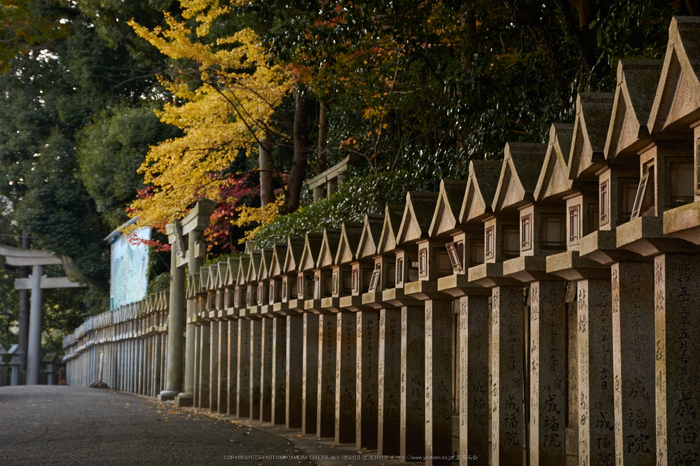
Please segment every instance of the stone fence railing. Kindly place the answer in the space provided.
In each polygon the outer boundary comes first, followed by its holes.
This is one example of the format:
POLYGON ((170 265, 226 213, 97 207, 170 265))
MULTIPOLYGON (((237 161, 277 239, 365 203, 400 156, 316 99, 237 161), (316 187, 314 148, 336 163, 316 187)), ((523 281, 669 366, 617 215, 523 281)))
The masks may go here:
POLYGON ((473 161, 466 180, 443 180, 439 193, 407 193, 405 206, 388 206, 383 215, 366 215, 364 222, 299 238, 202 268, 203 237, 212 205, 202 200, 186 218, 168 226, 172 255, 169 326, 186 332, 170 332, 164 344, 165 299, 89 321, 65 342, 71 384, 95 381, 99 352, 105 354, 105 382, 122 390, 156 394, 162 380, 160 397, 229 414, 274 423, 388 455, 424 456, 430 465, 459 452, 461 464, 636 464, 700 464, 700 318, 700 163, 700 19, 677 18, 672 21, 665 61, 621 61, 615 93, 587 93, 577 96, 575 124, 553 124, 547 144, 506 143, 503 162, 473 161), (192 273, 185 282, 184 266, 192 273))
POLYGON ((146 395, 157 396, 162 389, 165 367, 164 363, 167 350, 165 343, 168 330, 168 294, 163 291, 136 303, 120 307, 111 311, 89 318, 72 334, 64 338, 65 358, 68 380, 70 384, 87 386, 101 380, 111 388, 146 395))

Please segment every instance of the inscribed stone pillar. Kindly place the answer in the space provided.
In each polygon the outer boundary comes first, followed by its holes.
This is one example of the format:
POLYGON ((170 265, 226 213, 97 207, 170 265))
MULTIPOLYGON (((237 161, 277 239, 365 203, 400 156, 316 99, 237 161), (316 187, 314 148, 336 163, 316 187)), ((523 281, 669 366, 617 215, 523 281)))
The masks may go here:
MULTIPOLYGON (((128 392, 133 393, 135 384, 135 357, 136 341, 132 338, 130 338, 129 343, 129 375, 128 392)), ((131 323, 133 327, 133 322, 131 322, 131 323)))
POLYGON ((30 312, 27 357, 26 385, 35 385, 39 384, 39 375, 41 359, 41 337, 43 317, 43 297, 41 285, 41 278, 44 269, 42 265, 32 265, 31 286, 30 312))
POLYGON ((118 365, 117 386, 119 391, 124 391, 124 380, 125 368, 126 368, 124 360, 124 345, 122 341, 118 341, 118 365))
POLYGON ((537 281, 530 284, 530 437, 529 442, 530 464, 564 464, 566 460, 566 441, 567 383, 566 294, 566 281, 537 281))
POLYGON ((525 438, 525 422, 523 410, 524 396, 524 356, 523 287, 497 286, 492 289, 491 348, 491 365, 492 385, 491 389, 492 437, 491 464, 516 465, 523 465, 523 445, 525 438))
POLYGON ((698 434, 700 430, 700 388, 697 383, 700 372, 700 327, 697 312, 700 306, 700 254, 663 254, 655 258, 655 319, 656 425, 657 465, 682 464, 700 464, 700 452, 698 434))
POLYGON ((228 411, 228 321, 219 321, 217 323, 219 328, 218 341, 218 383, 216 387, 216 391, 218 396, 217 405, 219 413, 226 414, 228 411))
MULTIPOLYGON (((286 414, 285 415, 285 426, 288 428, 297 428, 302 426, 303 388, 303 360, 304 352, 303 348, 304 334, 304 325, 302 316, 290 316, 286 316, 286 329, 287 333, 286 346, 286 369, 284 374, 286 378, 285 403, 286 414)), ((317 343, 316 337, 314 340, 317 343)), ((315 421, 315 414, 313 418, 315 421)))
POLYGON ((284 425, 286 417, 286 323, 285 317, 273 317, 273 338, 272 373, 272 423, 284 425))
POLYGON ((378 426, 377 445, 378 455, 399 455, 400 451, 400 426, 401 372, 401 311, 397 309, 381 309, 379 317, 379 347, 378 370, 378 426))
POLYGON ((452 406, 453 402, 452 385, 452 337, 454 333, 454 315, 452 309, 452 300, 425 300, 425 422, 426 436, 425 443, 426 465, 437 464, 451 464, 453 455, 452 446, 452 406))
POLYGON ((400 454, 408 461, 425 457, 425 380, 425 322, 423 306, 403 306, 401 310, 401 389, 400 412, 400 454))
POLYGON ((261 397, 262 353, 262 323, 261 319, 251 320, 250 327, 250 384, 249 388, 250 392, 249 398, 250 402, 250 413, 249 418, 255 420, 260 419, 261 403, 261 397))
POLYGON ((654 341, 654 323, 653 262, 622 262, 613 264, 611 270, 612 292, 613 356, 614 379, 615 421, 615 441, 616 465, 655 465, 655 434, 654 341))
POLYGON ((227 414, 232 415, 237 415, 238 379, 239 347, 239 320, 230 320, 227 322, 228 328, 228 342, 227 349, 228 353, 227 368, 227 373, 228 377, 227 384, 227 414))
POLYGON ((167 345, 167 337, 161 333, 158 333, 156 341, 156 372, 157 370, 155 393, 158 394, 164 390, 166 378, 163 376, 166 372, 166 360, 165 345, 167 345))
POLYGON ((356 386, 357 382, 356 375, 357 340, 356 329, 356 315, 351 312, 339 312, 337 316, 336 387, 335 408, 335 443, 354 443, 356 431, 356 386))
POLYGON ((196 383, 194 383, 192 392, 193 398, 193 407, 201 408, 200 400, 201 386, 199 382, 201 378, 200 350, 201 340, 201 325, 191 325, 193 328, 193 334, 195 345, 194 352, 194 356, 193 376, 196 383))
POLYGON ((236 415, 240 418, 246 418, 250 416, 250 394, 251 372, 250 366, 251 360, 251 321, 241 318, 238 322, 238 332, 239 336, 238 343, 238 355, 237 400, 236 415))
POLYGON ((337 327, 337 315, 325 315, 319 315, 318 363, 317 415, 316 434, 318 438, 327 437, 334 437, 335 433, 336 377, 337 327))
MULTIPOLYGON (((162 384, 161 381, 161 363, 160 359, 161 353, 161 334, 154 334, 152 338, 152 352, 151 369, 152 375, 150 392, 151 390, 151 396, 156 396, 160 393, 162 384)), ((111 345, 109 345, 109 353, 111 358, 113 358, 111 345)))
MULTIPOLYGON (((139 394, 143 394, 142 387, 143 387, 144 371, 144 338, 137 338, 136 341, 137 348, 136 371, 137 376, 135 389, 135 393, 139 394)), ((96 359, 94 354, 91 350, 93 362, 89 366, 90 380, 94 380, 95 373, 93 368, 97 367, 96 366, 96 359)))
POLYGON ((488 465, 489 441, 489 382, 489 353, 488 349, 489 319, 488 296, 466 296, 460 298, 459 334, 460 396, 459 418, 460 433, 460 465, 488 465))
POLYGON ((357 315, 356 366, 356 444, 358 449, 377 449, 378 425, 378 376, 379 338, 379 320, 377 311, 358 311, 357 315))
POLYGON ((602 464, 613 464, 615 456, 614 427, 614 397, 613 384, 612 309, 611 286, 609 280, 589 279, 577 282, 577 324, 579 424, 579 464, 583 466, 602 464))
POLYGON ((208 324, 204 323, 204 326, 208 326, 210 334, 209 359, 209 381, 210 393, 208 406, 212 413, 218 411, 218 402, 219 362, 219 344, 218 321, 212 321, 208 324))
POLYGON ((199 376, 197 381, 199 386, 199 408, 209 408, 210 404, 211 392, 209 372, 210 372, 211 346, 211 337, 210 326, 207 322, 199 326, 199 332, 200 336, 198 349, 199 353, 199 376))
POLYGON ((311 313, 303 313, 303 354, 302 359, 303 363, 302 374, 302 434, 317 434, 319 398, 319 343, 320 337, 319 316, 311 313))
POLYGON ((261 320, 262 329, 261 354, 261 378, 260 383, 261 391, 260 395, 261 399, 260 418, 261 422, 271 422, 272 396, 273 350, 274 350, 273 327, 273 318, 266 317, 261 320))

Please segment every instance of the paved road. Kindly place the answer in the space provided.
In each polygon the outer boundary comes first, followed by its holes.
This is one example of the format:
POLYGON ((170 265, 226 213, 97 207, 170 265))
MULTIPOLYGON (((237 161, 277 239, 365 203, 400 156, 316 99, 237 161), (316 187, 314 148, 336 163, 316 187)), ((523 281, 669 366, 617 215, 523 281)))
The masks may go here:
POLYGON ((21 386, 17 387, 0 387, 0 465, 36 465, 43 464, 80 465, 141 465, 182 464, 307 465, 314 464, 288 439, 244 425, 214 418, 200 411, 189 409, 179 409, 152 399, 109 390, 62 386, 21 386), (250 459, 251 455, 285 456, 285 459, 250 459))

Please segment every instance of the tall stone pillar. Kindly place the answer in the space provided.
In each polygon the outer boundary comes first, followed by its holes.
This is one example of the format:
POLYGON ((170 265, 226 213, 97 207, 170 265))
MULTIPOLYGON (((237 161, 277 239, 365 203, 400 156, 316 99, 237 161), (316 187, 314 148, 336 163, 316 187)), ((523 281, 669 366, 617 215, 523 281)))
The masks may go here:
MULTIPOLYGON (((200 382, 201 376, 201 362, 200 364, 201 357, 200 353, 201 341, 201 326, 197 324, 187 324, 193 327, 193 336, 195 345, 194 352, 194 357, 193 378, 195 382, 193 386, 193 406, 201 409, 200 399, 201 401, 201 386, 200 382)), ((178 394, 178 401, 180 401, 180 397, 178 394)))
MULTIPOLYGON (((192 406, 194 394, 195 376, 195 333, 196 327, 192 324, 187 324, 185 328, 185 350, 183 387, 183 391, 176 398, 176 405, 181 407, 186 406, 192 406)), ((186 303, 186 318, 188 321, 194 316, 194 300, 188 299, 186 303)))
POLYGON ((337 315, 323 314, 318 317, 319 338, 318 343, 318 368, 317 411, 316 434, 318 438, 335 436, 336 375, 337 335, 337 315))
POLYGON ((216 385, 216 391, 218 396, 217 405, 219 413, 226 414, 228 411, 228 330, 228 321, 221 320, 217 322, 219 328, 218 337, 218 382, 216 385))
POLYGON ((425 301, 425 421, 426 436, 425 443, 426 465, 437 464, 452 464, 452 406, 453 402, 452 383, 452 337, 454 333, 454 315, 452 309, 452 300, 437 300, 431 299, 425 301))
POLYGON ((401 389, 400 412, 400 454, 408 461, 419 460, 425 456, 425 416, 425 322, 423 306, 402 306, 401 311, 401 389))
POLYGON ((700 254, 676 254, 666 253, 654 258, 655 278, 655 333, 656 427, 657 465, 686 464, 700 464, 700 387, 698 383, 700 372, 700 320, 696 312, 700 307, 700 254))
POLYGON ((336 381, 335 394, 335 443, 355 443, 356 400, 356 342, 356 315, 351 312, 338 312, 337 317, 336 381))
POLYGON ((524 401, 524 355, 523 288, 518 286, 497 286, 492 289, 491 347, 491 374, 492 378, 491 389, 492 440, 491 464, 522 465, 524 460, 525 420, 523 411, 524 401))
POLYGON ((37 385, 39 382, 39 374, 41 358, 41 335, 43 319, 43 297, 41 283, 41 278, 43 274, 43 265, 33 265, 32 270, 32 275, 28 278, 31 282, 31 291, 30 314, 27 359, 26 385, 37 385))
POLYGON ((614 427, 614 402, 613 381, 612 302, 610 280, 586 279, 577 282, 577 328, 579 424, 579 463, 584 466, 600 464, 613 464, 615 456, 614 427))
POLYGON ((401 375, 401 310, 392 308, 379 310, 379 346, 378 369, 378 408, 377 445, 378 455, 400 455, 400 429, 396 427, 400 425, 401 375))
MULTIPOLYGON (((162 384, 161 375, 162 370, 161 361, 162 352, 161 351, 161 343, 162 335, 156 334, 153 339, 153 382, 152 393, 157 396, 161 391, 162 384)), ((109 349, 112 351, 112 348, 109 349)))
POLYGON ((262 339, 261 346, 261 378, 260 383, 261 391, 260 395, 261 397, 260 420, 264 422, 271 422, 272 398, 272 381, 274 344, 273 333, 273 318, 266 317, 261 320, 262 330, 261 335, 262 339))
POLYGON ((359 311, 357 315, 356 350, 357 350, 356 363, 357 372, 356 377, 356 443, 358 449, 377 449, 378 433, 378 397, 379 329, 379 313, 375 311, 359 311))
POLYGON ((284 425, 286 422, 286 381, 287 344, 286 317, 273 317, 273 332, 272 343, 273 347, 272 362, 272 394, 271 421, 273 424, 284 425))
POLYGON ((246 418, 250 416, 250 382, 251 378, 250 373, 250 333, 251 329, 250 320, 240 319, 238 323, 238 386, 236 392, 236 415, 241 418, 246 418))
POLYGON ((562 464, 566 462, 567 359, 566 281, 535 281, 530 284, 530 419, 529 444, 530 464, 562 464))
POLYGON ((459 414, 460 464, 479 465, 488 465, 489 447, 489 309, 487 296, 469 295, 460 298, 459 332, 460 400, 459 414))
POLYGON ((198 327, 199 331, 199 344, 198 348, 199 356, 198 360, 199 368, 197 383, 199 388, 199 398, 197 407, 204 408, 209 408, 211 396, 210 376, 211 344, 211 329, 208 322, 205 322, 198 327))
POLYGON ((655 442, 655 400, 654 373, 655 353, 654 330, 654 298, 653 285, 654 271, 652 262, 618 262, 611 266, 612 299, 613 348, 616 464, 643 465, 654 465, 656 461, 655 442))
POLYGON ((318 434, 318 417, 320 400, 319 395, 319 377, 320 343, 324 337, 320 335, 319 316, 311 313, 303 313, 303 343, 302 394, 302 433, 307 434, 318 434))
MULTIPOLYGON (((287 428, 297 428, 302 426, 303 389, 304 325, 303 316, 296 316, 290 315, 286 317, 286 329, 287 333, 286 346, 286 364, 285 377, 286 375, 285 406, 286 411, 285 420, 285 424, 287 428)), ((317 338, 313 339, 317 344, 317 338)), ((318 331, 316 328, 316 335, 318 331)))
POLYGON ((237 415, 238 379, 239 351, 239 340, 240 336, 239 329, 239 320, 230 320, 227 322, 228 328, 228 348, 227 373, 228 377, 227 384, 227 414, 232 415, 237 415))
POLYGON ((250 419, 256 420, 260 419, 261 409, 261 383, 262 369, 261 365, 262 361, 262 323, 261 319, 255 319, 250 321, 250 384, 249 388, 250 392, 249 398, 250 402, 250 419))
POLYGON ((208 406, 211 412, 217 412, 218 407, 219 358, 219 342, 218 321, 213 321, 204 324, 203 327, 209 327, 209 333, 210 337, 209 342, 209 402, 208 406))
POLYGON ((248 418, 251 412, 250 407, 250 394, 251 372, 250 364, 251 362, 251 320, 241 319, 238 322, 238 332, 239 336, 238 343, 238 353, 237 398, 236 415, 240 418, 248 418))

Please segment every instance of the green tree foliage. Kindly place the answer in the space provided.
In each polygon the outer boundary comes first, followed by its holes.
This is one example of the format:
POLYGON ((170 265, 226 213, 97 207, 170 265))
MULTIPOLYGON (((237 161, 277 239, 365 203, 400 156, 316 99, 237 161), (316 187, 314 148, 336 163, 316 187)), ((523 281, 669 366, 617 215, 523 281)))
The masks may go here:
POLYGON ((361 222, 366 213, 383 213, 385 205, 402 205, 405 201, 407 191, 418 187, 418 179, 406 172, 384 172, 377 175, 359 176, 352 176, 341 185, 338 190, 326 198, 314 204, 307 205, 290 214, 276 217, 274 221, 263 226, 255 237, 256 244, 262 248, 271 247, 276 243, 285 243, 288 236, 304 236, 305 234, 322 232, 324 228, 340 229, 343 222, 361 222))
POLYGON ((318 101, 327 103, 330 109, 327 146, 335 161, 352 151, 363 155, 372 171, 406 169, 425 179, 465 176, 469 159, 500 158, 505 141, 543 141, 552 121, 572 121, 575 95, 580 91, 612 91, 615 62, 620 58, 659 58, 665 50, 668 23, 673 14, 689 14, 687 3, 647 0, 639 2, 549 1, 520 0, 478 1, 443 0, 435 2, 421 1, 342 0, 315 2, 297 0, 257 1, 241 8, 259 30, 269 48, 293 67, 318 101))
POLYGON ((143 177, 136 172, 148 151, 150 145, 157 141, 172 138, 179 134, 175 127, 163 124, 154 113, 155 105, 136 107, 118 105, 100 112, 95 118, 95 122, 81 129, 77 136, 77 156, 80 167, 81 177, 89 194, 95 202, 98 210, 109 228, 115 229, 128 220, 124 206, 132 201, 137 190, 143 188, 143 177))

